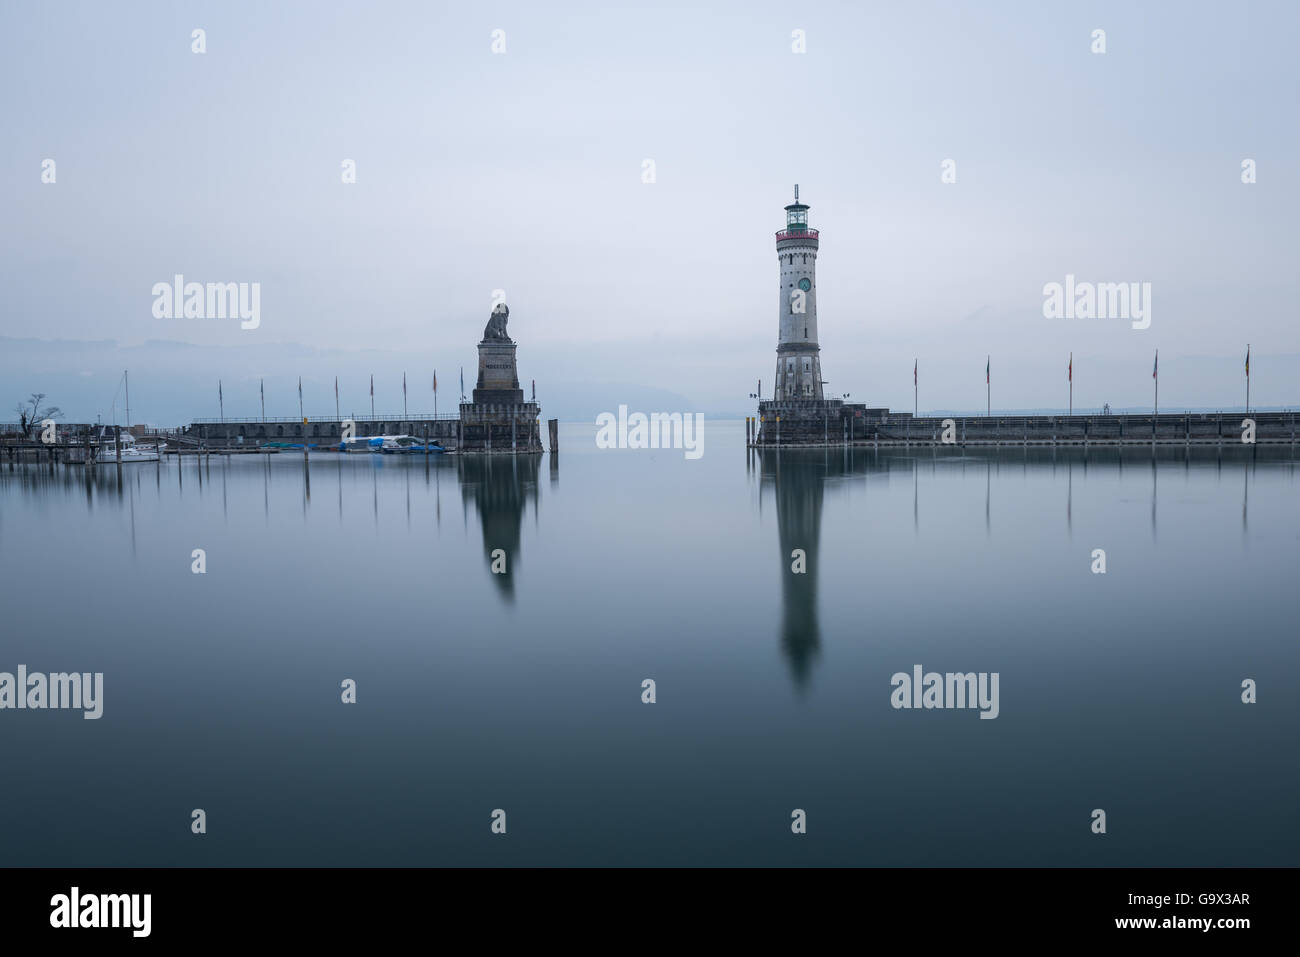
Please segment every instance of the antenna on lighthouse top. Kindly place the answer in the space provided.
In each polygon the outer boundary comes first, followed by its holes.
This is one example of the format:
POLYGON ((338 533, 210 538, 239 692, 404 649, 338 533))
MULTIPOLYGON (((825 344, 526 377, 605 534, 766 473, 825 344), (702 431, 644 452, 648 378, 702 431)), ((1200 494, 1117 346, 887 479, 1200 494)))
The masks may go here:
POLYGON ((799 202, 799 189, 798 184, 795 184, 794 189, 794 200, 796 204, 799 202))

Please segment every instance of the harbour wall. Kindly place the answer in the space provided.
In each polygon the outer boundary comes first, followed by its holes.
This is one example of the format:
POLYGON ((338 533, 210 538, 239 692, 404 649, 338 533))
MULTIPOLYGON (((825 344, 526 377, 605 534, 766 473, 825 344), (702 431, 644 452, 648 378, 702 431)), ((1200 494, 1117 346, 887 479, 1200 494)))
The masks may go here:
POLYGON ((1297 412, 1114 414, 1061 415, 915 416, 830 400, 760 402, 760 415, 749 423, 749 444, 755 447, 847 445, 892 446, 929 445, 1122 445, 1157 444, 1212 445, 1253 443, 1267 445, 1296 444, 1297 412), (1248 424, 1253 423, 1254 433, 1251 437, 1248 424))
POLYGON ((486 453, 541 452, 540 407, 534 402, 508 403, 462 403, 458 414, 393 417, 355 417, 349 420, 308 418, 307 423, 297 418, 197 420, 183 430, 181 440, 212 449, 256 449, 267 443, 309 443, 324 449, 339 445, 342 439, 344 421, 352 421, 356 438, 407 434, 422 439, 427 436, 449 450, 486 453))
POLYGON ((255 449, 268 442, 307 443, 321 447, 336 446, 342 439, 344 420, 354 423, 354 436, 358 438, 407 434, 422 438, 426 435, 446 448, 457 448, 459 433, 459 418, 455 413, 437 416, 379 417, 356 417, 349 420, 335 419, 308 419, 306 423, 295 418, 197 420, 184 429, 184 435, 208 448, 221 449, 255 449))
MULTIPOLYGON (((540 421, 540 408, 537 403, 520 401, 488 402, 478 401, 460 404, 460 436, 458 450, 468 452, 541 452, 540 421)), ((489 391, 475 389, 475 397, 479 397, 489 391)))

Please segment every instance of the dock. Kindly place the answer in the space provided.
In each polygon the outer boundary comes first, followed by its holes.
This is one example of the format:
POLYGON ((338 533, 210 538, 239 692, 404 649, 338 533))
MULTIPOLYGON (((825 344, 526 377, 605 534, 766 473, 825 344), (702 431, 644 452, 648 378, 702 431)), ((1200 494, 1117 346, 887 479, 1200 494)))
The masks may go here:
POLYGON ((916 416, 830 400, 760 402, 760 414, 746 420, 747 445, 752 448, 858 446, 878 448, 938 445, 973 446, 1101 446, 1164 445, 1208 446, 1229 444, 1296 445, 1297 414, 1294 410, 1202 413, 1033 415, 916 416))

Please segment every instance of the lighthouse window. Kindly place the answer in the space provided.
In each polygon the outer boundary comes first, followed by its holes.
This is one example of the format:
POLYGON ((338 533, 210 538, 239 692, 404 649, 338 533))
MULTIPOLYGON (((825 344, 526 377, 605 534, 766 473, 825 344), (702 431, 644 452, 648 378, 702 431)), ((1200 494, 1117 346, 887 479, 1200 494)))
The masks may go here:
POLYGON ((805 325, 804 330, 804 335, 806 339, 808 336, 807 328, 805 325))
POLYGON ((808 257, 806 253, 803 256, 803 264, 807 264, 808 257))

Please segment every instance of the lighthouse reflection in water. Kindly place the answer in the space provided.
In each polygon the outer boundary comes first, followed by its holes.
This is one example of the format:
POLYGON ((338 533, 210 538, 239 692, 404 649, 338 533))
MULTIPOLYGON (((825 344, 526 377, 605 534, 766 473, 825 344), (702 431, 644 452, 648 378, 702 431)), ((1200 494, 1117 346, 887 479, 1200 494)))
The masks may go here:
POLYGON ((31 599, 7 605, 6 670, 103 672, 103 716, 90 723, 53 712, 7 711, 0 732, 26 784, 7 793, 9 862, 42 866, 511 864, 1286 865, 1298 859, 1292 729, 1300 722, 1300 657, 1291 613, 1300 485, 1291 449, 1217 450, 746 450, 742 424, 707 420, 706 455, 691 461, 680 450, 597 448, 593 423, 561 426, 559 455, 365 456, 236 456, 124 467, 0 469, 0 577, 14 595, 46 595, 56 580, 80 583, 66 608, 31 599), (891 675, 925 671, 999 675, 998 711, 893 708, 891 675), (1112 824, 1104 842, 1091 839, 1086 814, 1104 806, 1112 824), (193 840, 185 814, 207 811, 208 839, 193 840), (75 607, 133 609, 86 622, 75 607), (85 768, 113 766, 86 798, 85 768), (489 815, 506 810, 509 836, 492 836, 489 815), (807 835, 790 834, 791 809, 807 811, 807 835), (1258 681, 1259 705, 1240 702, 1244 678, 1258 681), (340 683, 352 680, 357 703, 341 704, 340 683), (1092 573, 1094 550, 1107 552, 1107 573, 1092 573), (206 573, 192 573, 193 550, 206 551, 206 573), (641 699, 645 679, 656 682, 655 704, 641 699))

